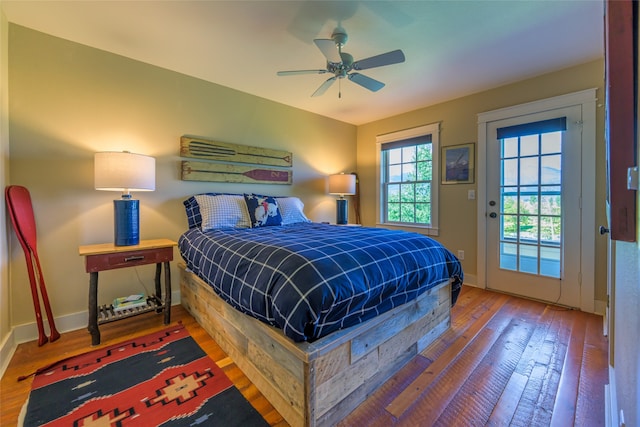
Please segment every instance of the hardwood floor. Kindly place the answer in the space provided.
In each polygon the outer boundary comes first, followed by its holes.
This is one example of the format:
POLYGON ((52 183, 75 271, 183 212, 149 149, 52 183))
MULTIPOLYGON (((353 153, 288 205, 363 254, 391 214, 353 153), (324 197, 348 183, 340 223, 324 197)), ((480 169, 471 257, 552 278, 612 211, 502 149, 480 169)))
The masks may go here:
MULTIPOLYGON (((464 286, 458 302, 452 311, 452 326, 442 337, 416 357, 343 421, 339 426, 428 426, 435 425, 548 426, 604 426, 604 385, 608 382, 607 341, 602 335, 602 317, 464 286)), ((17 383, 16 378, 62 358, 91 350, 89 333, 83 330, 63 334, 61 340, 38 347, 34 341, 19 346, 0 384, 0 426, 14 426, 30 388, 31 379, 17 383)), ((217 362, 245 396, 272 426, 287 426, 282 418, 230 359, 182 307, 176 306, 172 310, 172 322, 181 321, 201 347, 217 362)), ((163 329, 161 316, 147 314, 141 316, 101 326, 103 346, 163 329)))

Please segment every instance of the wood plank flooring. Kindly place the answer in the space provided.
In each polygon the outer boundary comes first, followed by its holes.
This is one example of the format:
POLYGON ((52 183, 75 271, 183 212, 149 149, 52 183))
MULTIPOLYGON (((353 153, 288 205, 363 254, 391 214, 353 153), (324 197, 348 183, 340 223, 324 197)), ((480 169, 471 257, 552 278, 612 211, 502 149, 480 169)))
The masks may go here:
MULTIPOLYGON (((604 385, 608 383, 607 340, 602 335, 602 318, 597 316, 465 286, 452 313, 452 327, 388 381, 342 422, 339 426, 507 426, 604 426, 604 385)), ((64 333, 60 340, 40 347, 33 341, 19 346, 0 384, 0 426, 14 426, 30 388, 31 379, 17 383, 17 377, 65 357, 91 350, 90 337, 85 330, 64 333)), ((173 323, 181 321, 201 347, 218 363, 243 394, 271 425, 281 427, 287 425, 266 399, 186 311, 177 305, 172 310, 173 323)), ((104 346, 162 329, 162 318, 152 313, 101 326, 104 346)))

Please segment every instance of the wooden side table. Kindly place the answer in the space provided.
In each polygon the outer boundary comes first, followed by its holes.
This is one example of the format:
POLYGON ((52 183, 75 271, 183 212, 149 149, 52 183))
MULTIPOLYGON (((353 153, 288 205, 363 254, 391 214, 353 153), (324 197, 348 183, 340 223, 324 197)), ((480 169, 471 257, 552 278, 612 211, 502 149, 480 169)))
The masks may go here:
POLYGON ((173 247, 178 245, 175 241, 164 239, 142 240, 138 245, 126 246, 116 246, 112 243, 79 246, 79 255, 85 257, 86 272, 90 273, 89 292, 89 316, 88 329, 92 338, 92 345, 100 344, 100 337, 99 324, 107 323, 152 311, 160 312, 164 311, 164 324, 170 324, 171 294, 170 262, 173 258, 173 247), (105 305, 98 307, 97 301, 98 279, 98 272, 107 270, 139 266, 156 263, 155 284, 155 294, 147 297, 146 305, 120 311, 114 311, 112 305, 105 305), (163 298, 161 286, 161 272, 164 263, 164 284, 165 289, 163 298))

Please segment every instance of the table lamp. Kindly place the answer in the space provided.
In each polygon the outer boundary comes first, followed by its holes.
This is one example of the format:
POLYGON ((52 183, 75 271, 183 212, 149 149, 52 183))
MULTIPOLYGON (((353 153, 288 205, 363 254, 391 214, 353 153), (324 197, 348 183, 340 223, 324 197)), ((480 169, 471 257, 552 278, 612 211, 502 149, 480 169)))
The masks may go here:
POLYGON ((348 224, 348 205, 347 200, 343 198, 346 195, 354 195, 356 188, 356 176, 353 174, 346 174, 342 173, 329 176, 329 193, 335 195, 339 195, 336 206, 337 209, 336 214, 336 224, 348 224))
POLYGON ((132 199, 131 191, 155 191, 155 158, 149 156, 125 152, 100 152, 95 154, 94 161, 95 190, 122 191, 122 198, 114 201, 114 245, 119 246, 139 245, 139 200, 132 199))

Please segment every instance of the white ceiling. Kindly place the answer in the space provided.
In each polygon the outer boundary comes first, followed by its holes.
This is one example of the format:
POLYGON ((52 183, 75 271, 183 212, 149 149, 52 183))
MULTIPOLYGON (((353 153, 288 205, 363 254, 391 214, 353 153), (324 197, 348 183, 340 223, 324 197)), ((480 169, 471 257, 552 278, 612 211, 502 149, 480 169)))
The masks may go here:
POLYGON ((358 125, 603 57, 603 5, 602 0, 530 1, 166 1, 31 1, 2 0, 1 6, 9 22, 202 79, 305 110, 358 125), (366 75, 387 84, 375 94, 347 80, 341 80, 342 98, 338 98, 338 83, 334 84, 321 98, 309 96, 331 75, 276 76, 278 70, 314 69, 325 68, 325 58, 313 42, 313 38, 329 38, 338 24, 346 30, 350 38, 343 50, 358 60, 396 49, 403 49, 407 62, 361 71, 366 75))

